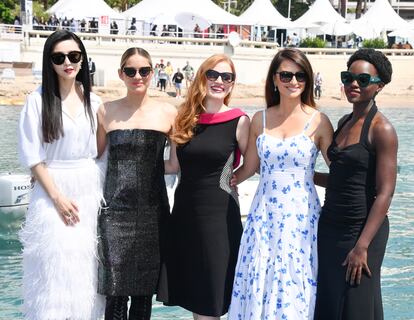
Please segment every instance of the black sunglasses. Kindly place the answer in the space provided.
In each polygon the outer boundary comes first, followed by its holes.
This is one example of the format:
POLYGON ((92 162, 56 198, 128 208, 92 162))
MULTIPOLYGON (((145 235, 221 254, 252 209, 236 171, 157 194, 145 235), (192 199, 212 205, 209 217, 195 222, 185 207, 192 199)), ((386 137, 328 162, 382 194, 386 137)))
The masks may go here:
POLYGON ((131 67, 124 67, 122 71, 126 74, 125 75, 131 78, 135 77, 137 73, 138 72, 141 77, 144 78, 148 76, 151 72, 152 71, 152 67, 148 66, 146 67, 142 67, 138 69, 131 67))
POLYGON ((276 72, 276 74, 279 74, 280 81, 284 83, 290 83, 293 78, 294 75, 296 79, 299 82, 306 82, 307 78, 307 76, 305 72, 301 71, 295 73, 287 71, 279 71, 281 72, 276 72))
POLYGON ((234 73, 226 72, 221 73, 211 69, 210 69, 206 71, 206 76, 209 81, 216 81, 220 76, 224 83, 232 83, 235 79, 235 75, 234 73))
POLYGON ((67 56, 71 63, 79 63, 82 57, 82 53, 79 51, 70 51, 70 52, 66 54, 61 52, 52 53, 51 55, 51 59, 52 61, 55 65, 59 65, 63 64, 67 56))
POLYGON ((346 86, 348 86, 352 84, 352 82, 356 80, 359 86, 362 87, 367 87, 369 84, 374 83, 380 83, 383 81, 377 76, 371 76, 370 74, 366 73, 354 74, 348 71, 342 71, 341 74, 341 82, 346 86))

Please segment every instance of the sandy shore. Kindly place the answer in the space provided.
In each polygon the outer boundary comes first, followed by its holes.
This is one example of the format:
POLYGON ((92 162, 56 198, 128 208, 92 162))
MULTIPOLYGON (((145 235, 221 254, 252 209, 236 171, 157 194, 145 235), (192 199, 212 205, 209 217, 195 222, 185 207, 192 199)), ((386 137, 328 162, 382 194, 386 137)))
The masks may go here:
MULTIPOLYGON (((0 105, 20 105, 24 104, 26 95, 33 91, 39 86, 39 82, 36 82, 29 76, 16 77, 14 82, 1 83, 0 88, 0 105)), ((265 106, 264 95, 264 84, 260 85, 248 85, 236 84, 230 105, 243 108, 245 106, 261 108, 265 106)), ((414 93, 409 93, 405 90, 400 92, 393 90, 386 90, 386 87, 382 93, 378 95, 377 102, 380 107, 414 107, 414 93)), ((103 101, 109 101, 122 97, 125 93, 125 89, 123 85, 120 81, 115 81, 104 87, 94 87, 93 91, 101 97, 103 101)), ((321 99, 316 101, 318 106, 323 107, 350 107, 349 103, 344 99, 340 100, 339 87, 336 93, 332 88, 324 92, 321 99)), ((175 91, 172 86, 171 88, 167 88, 167 92, 161 92, 156 88, 149 89, 149 95, 154 98, 177 106, 184 100, 175 98, 175 91)))

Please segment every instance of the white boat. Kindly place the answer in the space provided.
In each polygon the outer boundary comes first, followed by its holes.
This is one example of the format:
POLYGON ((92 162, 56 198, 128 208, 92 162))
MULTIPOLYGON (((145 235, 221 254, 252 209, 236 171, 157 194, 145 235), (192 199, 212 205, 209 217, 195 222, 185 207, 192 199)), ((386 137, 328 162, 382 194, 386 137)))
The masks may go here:
POLYGON ((26 213, 30 197, 30 192, 32 188, 31 179, 30 175, 5 173, 7 174, 0 174, 0 227, 7 227, 21 222, 21 219, 26 213))

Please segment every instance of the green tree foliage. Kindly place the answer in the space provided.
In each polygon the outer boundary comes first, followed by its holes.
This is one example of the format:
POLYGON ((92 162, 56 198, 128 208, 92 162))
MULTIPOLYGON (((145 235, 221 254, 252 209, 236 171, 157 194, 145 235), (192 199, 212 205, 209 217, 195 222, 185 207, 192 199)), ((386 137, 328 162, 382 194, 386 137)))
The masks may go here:
MULTIPOLYGON (((124 11, 142 1, 140 0, 105 0, 105 1, 111 8, 115 8, 121 10, 119 11, 124 11)), ((169 1, 174 1, 172 0, 171 0, 169 1)))
POLYGON ((1 0, 0 3, 0 23, 12 24, 14 21, 14 16, 19 15, 18 11, 18 4, 19 2, 15 0, 1 0))
MULTIPOLYGON (((304 13, 308 10, 310 4, 311 4, 316 0, 311 0, 307 1, 307 3, 300 0, 291 0, 291 4, 290 15, 291 19, 294 20, 300 17, 304 13)), ((230 12, 236 15, 240 15, 252 4, 254 0, 237 0, 237 6, 235 3, 231 2, 231 8, 230 12)), ((289 0, 271 0, 271 2, 275 7, 283 16, 288 17, 288 12, 289 0)), ((213 2, 222 7, 227 7, 228 0, 213 0, 213 2)))

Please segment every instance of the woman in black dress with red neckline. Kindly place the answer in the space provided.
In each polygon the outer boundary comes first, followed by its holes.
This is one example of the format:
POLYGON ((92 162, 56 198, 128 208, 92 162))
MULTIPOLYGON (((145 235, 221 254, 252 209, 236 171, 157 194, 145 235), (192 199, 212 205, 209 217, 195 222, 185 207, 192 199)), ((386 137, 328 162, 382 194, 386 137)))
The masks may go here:
POLYGON ((396 180, 398 139, 394 128, 385 116, 378 110, 374 99, 384 86, 391 81, 392 67, 385 55, 372 49, 360 49, 352 55, 347 64, 348 70, 341 73, 341 79, 344 84, 348 101, 353 104, 353 112, 340 120, 338 129, 334 134, 332 143, 328 150, 328 156, 331 161, 328 177, 320 174, 315 177, 316 183, 327 187, 325 201, 319 222, 318 239, 318 251, 319 263, 317 297, 314 320, 383 320, 383 315, 380 278, 380 272, 389 232, 387 213, 393 196, 396 180))
POLYGON ((165 268, 162 272, 157 299, 169 305, 178 305, 192 312, 196 320, 218 319, 227 312, 229 306, 242 228, 238 199, 235 190, 230 187, 230 180, 234 167, 246 148, 250 121, 240 109, 231 109, 227 107, 235 78, 235 70, 232 62, 226 55, 214 55, 202 63, 190 88, 186 100, 182 106, 176 120, 173 139, 177 146, 172 146, 172 157, 165 165, 166 173, 174 173, 180 170, 181 178, 175 193, 174 206, 168 224, 168 239, 165 249, 165 268))

